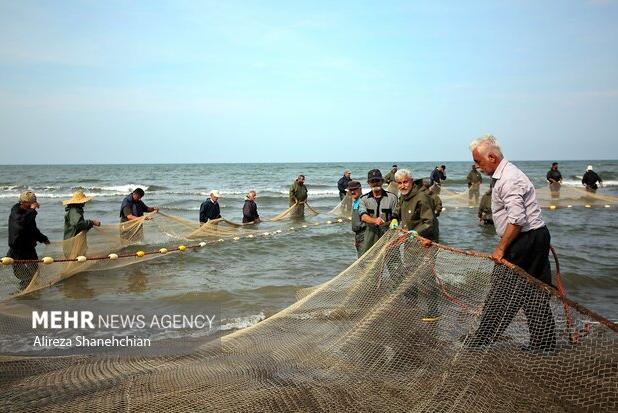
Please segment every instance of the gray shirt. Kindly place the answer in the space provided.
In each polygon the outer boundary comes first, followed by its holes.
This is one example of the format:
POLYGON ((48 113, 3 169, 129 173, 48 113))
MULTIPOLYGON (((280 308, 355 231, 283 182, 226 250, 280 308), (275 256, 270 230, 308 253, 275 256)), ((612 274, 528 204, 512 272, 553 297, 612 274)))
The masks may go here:
POLYGON ((372 191, 362 196, 358 211, 361 218, 365 213, 375 218, 380 217, 386 222, 390 221, 397 204, 398 199, 396 195, 382 189, 382 193, 380 198, 375 198, 372 191))
POLYGON ((504 158, 500 163, 492 176, 493 185, 492 198, 492 214, 496 231, 499 236, 502 237, 506 229, 508 223, 516 225, 521 227, 521 231, 525 232, 543 227, 545 224, 542 218, 541 209, 537 201, 535 189, 528 177, 517 167, 504 158))

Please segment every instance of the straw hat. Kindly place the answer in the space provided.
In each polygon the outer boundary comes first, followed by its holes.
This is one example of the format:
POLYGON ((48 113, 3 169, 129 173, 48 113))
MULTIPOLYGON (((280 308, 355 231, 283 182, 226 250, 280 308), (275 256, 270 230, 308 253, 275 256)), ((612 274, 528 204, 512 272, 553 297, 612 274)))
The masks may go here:
POLYGON ((217 198, 220 198, 220 194, 218 190, 215 190, 211 191, 210 195, 211 195, 217 198))
POLYGON ((25 202, 30 203, 37 202, 37 198, 33 191, 25 191, 20 194, 20 199, 19 197, 20 202, 25 202))
POLYGON ((74 191, 72 198, 68 200, 63 201, 64 206, 65 205, 74 204, 82 204, 87 202, 91 200, 93 198, 91 197, 87 197, 84 193, 83 191, 79 190, 75 192, 74 191))

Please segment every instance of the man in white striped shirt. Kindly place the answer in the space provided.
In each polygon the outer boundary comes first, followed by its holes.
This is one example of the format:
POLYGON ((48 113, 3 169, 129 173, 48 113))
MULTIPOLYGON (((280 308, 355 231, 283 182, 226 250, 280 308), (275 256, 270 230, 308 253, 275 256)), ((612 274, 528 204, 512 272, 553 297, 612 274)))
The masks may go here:
MULTIPOLYGON (((537 201, 534 187, 529 179, 521 170, 504 158, 497 140, 491 135, 486 135, 470 143, 470 147, 476 166, 481 172, 491 176, 492 194, 492 214, 497 234, 502 238, 491 255, 498 262, 505 260, 520 267, 534 277, 547 284, 552 285, 549 258, 550 234, 542 218, 541 210, 537 201)), ((492 285, 484 306, 479 327, 473 336, 466 340, 468 346, 474 347, 490 344, 503 333, 521 308, 525 312, 530 335, 529 351, 552 352, 556 346, 555 323, 549 304, 549 295, 518 275, 503 271, 504 267, 496 266, 492 275, 492 285)))

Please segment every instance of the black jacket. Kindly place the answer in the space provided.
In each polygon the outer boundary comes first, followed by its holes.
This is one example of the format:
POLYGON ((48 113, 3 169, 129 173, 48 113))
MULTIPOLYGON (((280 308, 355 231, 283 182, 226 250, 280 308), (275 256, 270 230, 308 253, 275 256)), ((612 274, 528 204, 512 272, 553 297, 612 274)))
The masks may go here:
POLYGON ((220 207, 218 202, 214 204, 211 199, 207 199, 206 201, 202 203, 200 207, 199 220, 202 224, 208 221, 208 220, 221 218, 220 211, 220 207))
POLYGON ((344 175, 344 176, 341 177, 338 182, 338 188, 340 193, 345 194, 346 194, 348 185, 352 178, 350 178, 344 175))
POLYGON ((546 177, 547 181, 551 182, 550 179, 552 179, 556 182, 560 182, 562 180, 562 176, 560 172, 557 170, 550 169, 547 173, 546 177))
POLYGON ((597 189, 597 182, 601 183, 603 181, 600 177, 596 172, 592 171, 586 171, 582 179, 582 184, 583 184, 594 189, 597 189))
POLYGON ((12 207, 8 222, 9 235, 8 240, 8 244, 11 249, 18 251, 33 250, 36 246, 38 242, 45 243, 49 242, 48 238, 40 232, 36 224, 37 211, 33 209, 23 209, 18 202, 12 207))
POLYGON ((247 199, 244 204, 243 209, 243 217, 242 222, 245 223, 252 222, 259 218, 259 216, 257 210, 257 205, 254 201, 247 199))
POLYGON ((441 182, 442 181, 446 180, 446 175, 441 171, 437 168, 435 168, 432 172, 430 176, 430 185, 432 185, 436 182, 439 186, 441 182))

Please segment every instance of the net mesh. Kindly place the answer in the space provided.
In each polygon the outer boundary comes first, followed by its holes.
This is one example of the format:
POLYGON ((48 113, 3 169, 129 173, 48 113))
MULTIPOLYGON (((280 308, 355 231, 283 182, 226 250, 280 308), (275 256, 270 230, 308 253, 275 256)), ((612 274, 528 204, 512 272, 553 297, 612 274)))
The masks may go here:
POLYGON ((138 358, 41 357, 0 359, 0 394, 4 411, 85 411, 173 411, 200 410, 252 412, 272 411, 531 412, 617 411, 618 407, 618 326, 559 295, 553 288, 542 285, 520 270, 495 263, 486 257, 433 244, 427 248, 421 240, 392 229, 354 264, 327 283, 301 292, 297 303, 254 326, 223 337, 219 345, 206 345, 191 354, 176 357, 138 358), (538 339, 550 344, 555 337, 555 344, 533 352, 522 347, 538 339), (491 334, 481 327, 483 320, 496 328, 491 334), (440 320, 429 322, 426 316, 440 314, 440 320))
MULTIPOLYGON (((585 189, 562 185, 562 186, 551 188, 549 186, 545 187, 536 188, 536 195, 539 205, 543 208, 548 208, 552 209, 557 208, 586 207, 598 208, 607 207, 614 207, 618 205, 618 196, 604 193, 600 190, 596 192, 590 192, 585 189)), ((479 201, 489 188, 489 185, 481 185, 479 189, 479 197, 475 196, 474 191, 465 190, 460 192, 442 188, 439 195, 443 202, 444 208, 473 208, 478 207, 479 201)))

